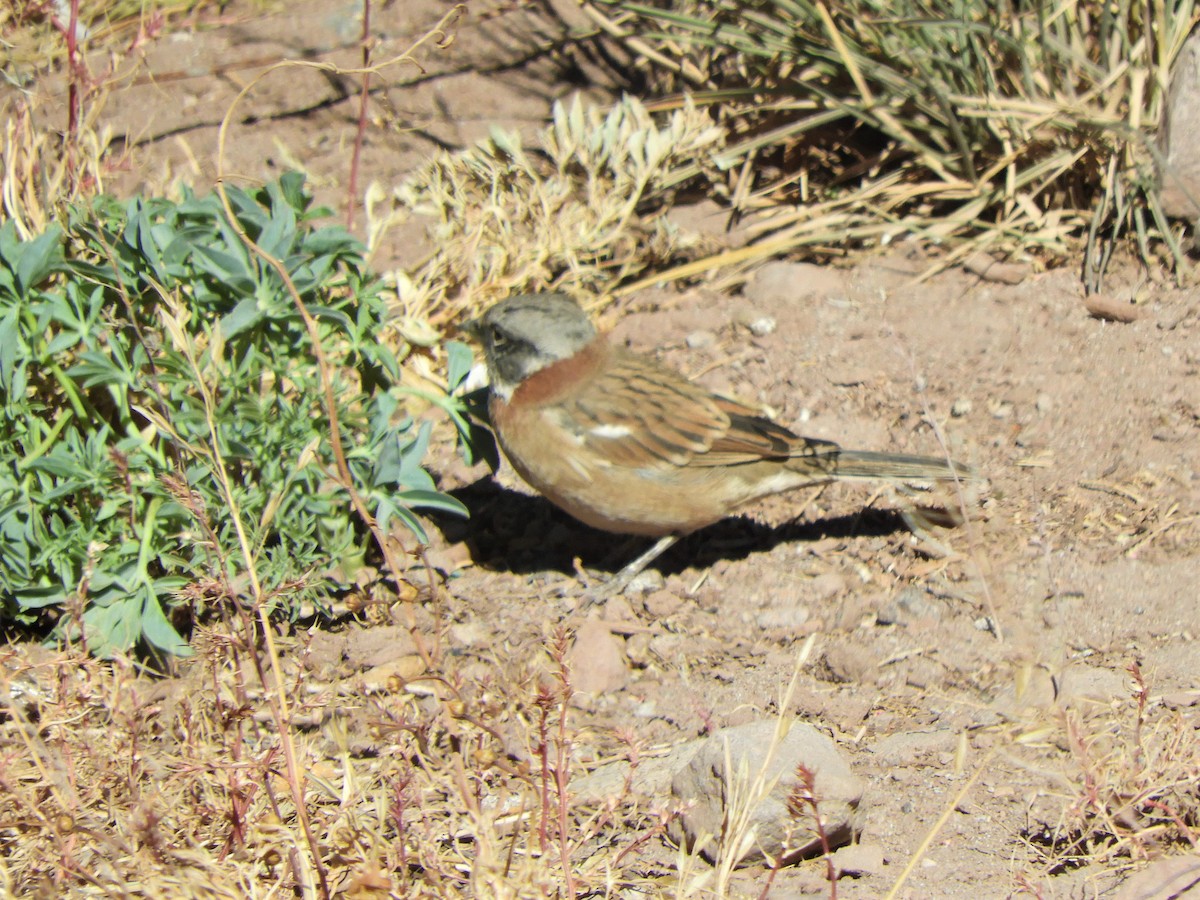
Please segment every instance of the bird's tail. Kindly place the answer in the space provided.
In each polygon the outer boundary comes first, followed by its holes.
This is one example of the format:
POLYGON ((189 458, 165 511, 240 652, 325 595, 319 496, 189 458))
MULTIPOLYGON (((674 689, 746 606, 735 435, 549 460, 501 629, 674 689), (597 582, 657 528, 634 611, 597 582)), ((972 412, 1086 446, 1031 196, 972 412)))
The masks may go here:
POLYGON ((937 480, 970 479, 975 477, 974 471, 966 465, 944 458, 891 454, 879 452, 842 450, 837 453, 836 464, 833 474, 840 479, 905 480, 937 480))

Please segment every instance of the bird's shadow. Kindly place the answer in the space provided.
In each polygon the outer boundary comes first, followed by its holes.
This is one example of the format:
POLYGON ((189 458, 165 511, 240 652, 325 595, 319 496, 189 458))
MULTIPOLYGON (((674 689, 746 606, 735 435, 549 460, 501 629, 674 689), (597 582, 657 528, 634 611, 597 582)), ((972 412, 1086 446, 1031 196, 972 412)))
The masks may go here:
MULTIPOLYGON (((573 573, 576 558, 585 568, 614 573, 650 545, 649 539, 632 539, 597 530, 578 522, 540 496, 531 496, 505 488, 487 476, 470 485, 449 491, 471 511, 469 520, 433 512, 426 515, 450 543, 465 542, 475 563, 490 569, 521 574, 548 571, 573 573)), ((720 560, 738 560, 784 543, 811 542, 827 538, 886 536, 909 530, 900 512, 868 507, 849 515, 771 526, 740 516, 729 517, 684 538, 650 565, 665 576, 679 573, 690 566, 707 567, 720 560)))

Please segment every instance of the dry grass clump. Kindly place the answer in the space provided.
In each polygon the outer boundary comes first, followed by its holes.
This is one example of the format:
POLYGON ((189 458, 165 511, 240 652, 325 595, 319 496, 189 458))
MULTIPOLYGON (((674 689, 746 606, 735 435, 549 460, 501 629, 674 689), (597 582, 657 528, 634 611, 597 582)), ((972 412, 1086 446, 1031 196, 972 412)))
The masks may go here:
POLYGON ((21 239, 29 240, 46 231, 65 206, 81 201, 102 191, 105 168, 103 157, 110 139, 107 129, 96 130, 95 117, 101 106, 91 106, 68 144, 62 135, 47 128, 37 99, 33 96, 18 95, 0 104, 0 114, 5 120, 0 156, 0 204, 5 220, 13 222, 21 239))
POLYGON ((516 291, 552 289, 600 293, 645 269, 671 261, 695 244, 659 215, 668 206, 667 184, 673 170, 720 147, 721 134, 706 114, 688 102, 658 123, 635 98, 625 97, 607 111, 579 102, 555 105, 551 124, 539 135, 537 151, 524 148, 517 137, 495 129, 490 138, 461 153, 443 153, 405 179, 387 200, 376 189, 368 200, 373 245, 388 227, 414 216, 427 221, 434 253, 412 273, 396 273, 398 301, 405 317, 423 317, 438 325, 454 319, 464 310, 477 310, 516 291))
POLYGON ((1200 748, 1194 718, 1151 701, 1140 667, 1135 662, 1128 667, 1134 695, 1120 716, 1110 710, 1086 720, 1074 713, 1067 713, 1063 725, 1070 762, 1058 820, 1034 828, 1027 836, 1042 855, 1049 874, 1089 863, 1113 864, 1123 860, 1144 860, 1182 846, 1195 850, 1200 842, 1200 748))
MULTIPOLYGON (((1160 238, 1178 263, 1183 256, 1157 203, 1153 145, 1164 105, 1170 66, 1197 17, 1193 2, 1152 5, 1062 2, 1030 5, 909 0, 896 4, 815 0, 649 2, 593 0, 586 6, 605 31, 622 41, 664 93, 682 92, 709 108, 730 133, 723 159, 727 175, 712 185, 736 211, 757 211, 753 227, 764 255, 805 247, 832 252, 853 244, 872 246, 905 234, 955 245, 945 264, 980 248, 1023 251, 1057 263, 1087 237, 1087 283, 1095 287, 1117 238, 1133 234, 1144 259, 1159 256, 1150 241, 1160 238)), ((697 167, 683 167, 676 178, 699 174, 697 167)))
POLYGON ((10 81, 25 83, 35 75, 61 62, 69 52, 65 36, 74 18, 76 36, 94 48, 135 41, 139 33, 160 28, 170 19, 204 6, 217 5, 208 0, 75 0, 71 2, 46 2, 42 0, 14 0, 0 7, 0 32, 5 36, 0 46, 0 65, 8 75, 10 81))
MULTIPOLYGON (((363 676, 314 686, 311 673, 289 658, 283 668, 295 706, 282 734, 264 700, 268 663, 237 639, 213 630, 197 641, 201 652, 172 679, 156 680, 126 661, 102 662, 79 655, 18 647, 0 655, 0 877, 10 894, 246 897, 298 889, 308 896, 544 897, 613 895, 634 883, 656 897, 646 878, 656 867, 640 851, 664 829, 667 813, 643 810, 624 790, 601 804, 582 805, 571 799, 570 782, 581 773, 579 759, 597 753, 595 738, 578 733, 572 723, 570 674, 563 662, 567 639, 559 633, 508 683, 426 674, 412 682, 398 675, 367 690, 363 676), (307 825, 298 814, 282 761, 281 741, 294 744, 307 825)), ((621 756, 620 741, 607 740, 608 748, 621 756)))

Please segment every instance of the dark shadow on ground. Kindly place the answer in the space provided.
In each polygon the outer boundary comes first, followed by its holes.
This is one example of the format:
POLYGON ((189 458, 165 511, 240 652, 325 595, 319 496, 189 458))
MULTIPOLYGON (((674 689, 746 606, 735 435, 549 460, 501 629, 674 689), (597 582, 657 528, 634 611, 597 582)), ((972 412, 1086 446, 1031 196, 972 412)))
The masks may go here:
MULTIPOLYGON (((650 539, 632 538, 596 530, 577 521, 541 497, 531 496, 504 488, 489 477, 449 492, 469 508, 471 519, 424 513, 449 543, 467 542, 473 561, 484 568, 521 574, 549 571, 573 573, 573 560, 578 557, 585 568, 614 573, 649 546, 650 539)), ((740 516, 730 517, 684 538, 650 566, 666 576, 679 573, 690 566, 707 567, 719 560, 739 560, 785 543, 811 542, 826 538, 884 537, 909 530, 901 514, 893 510, 868 508, 846 515, 812 521, 795 521, 774 527, 740 516)))

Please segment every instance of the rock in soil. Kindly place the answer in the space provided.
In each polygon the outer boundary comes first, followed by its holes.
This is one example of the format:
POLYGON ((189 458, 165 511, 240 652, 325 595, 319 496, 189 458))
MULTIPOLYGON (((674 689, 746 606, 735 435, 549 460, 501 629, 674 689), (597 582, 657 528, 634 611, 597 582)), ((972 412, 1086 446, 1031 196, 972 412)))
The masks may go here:
POLYGON ((853 774, 832 740, 811 725, 794 722, 781 739, 777 738, 778 722, 770 720, 724 729, 700 742, 693 757, 672 779, 672 794, 687 808, 672 826, 674 838, 692 849, 699 843, 702 855, 713 862, 720 853, 736 852, 741 867, 770 857, 786 865, 823 851, 812 804, 804 799, 807 793, 797 774, 801 766, 812 772, 815 800, 830 848, 847 843, 856 831, 855 822, 863 791, 863 782, 853 774), (748 813, 746 829, 732 834, 729 824, 747 812, 737 801, 757 783, 772 785, 748 813), (733 848, 720 846, 731 841, 740 842, 733 848))
POLYGON ((610 629, 598 620, 591 619, 583 623, 578 630, 568 660, 573 686, 578 692, 586 694, 598 694, 618 690, 625 685, 628 677, 628 669, 624 655, 622 641, 611 633, 610 629))

